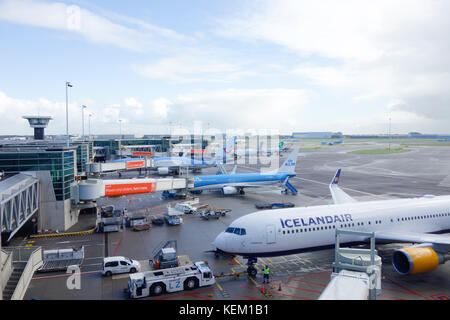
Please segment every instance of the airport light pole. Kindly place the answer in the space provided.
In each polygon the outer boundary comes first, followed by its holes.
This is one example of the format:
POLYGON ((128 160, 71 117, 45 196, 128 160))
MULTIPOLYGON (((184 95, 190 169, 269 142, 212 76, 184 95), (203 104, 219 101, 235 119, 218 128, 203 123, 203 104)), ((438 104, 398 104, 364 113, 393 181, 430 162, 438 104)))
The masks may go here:
POLYGON ((91 131, 90 127, 91 129, 90 123, 91 125, 91 120, 92 114, 89 114, 88 119, 88 127, 89 141, 91 141, 91 131))
POLYGON ((84 105, 81 106, 82 112, 82 138, 83 142, 85 138, 84 129, 84 109, 86 108, 88 108, 84 105))
POLYGON ((120 136, 120 139, 122 139, 122 132, 121 127, 122 119, 117 120, 119 121, 120 136))
POLYGON ((389 153, 391 150, 391 118, 389 118, 389 153))
POLYGON ((69 82, 66 81, 66 130, 67 142, 67 146, 69 146, 69 141, 70 139, 68 127, 68 87, 73 87, 73 85, 69 82))

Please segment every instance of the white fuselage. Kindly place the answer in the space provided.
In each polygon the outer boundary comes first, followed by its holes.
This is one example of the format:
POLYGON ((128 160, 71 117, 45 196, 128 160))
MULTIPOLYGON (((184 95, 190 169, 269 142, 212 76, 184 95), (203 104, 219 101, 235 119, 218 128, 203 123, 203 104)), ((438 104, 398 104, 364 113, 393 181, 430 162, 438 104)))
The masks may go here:
MULTIPOLYGON (((350 203, 286 209, 260 211, 246 215, 232 222, 227 230, 218 235, 213 244, 215 248, 223 252, 237 255, 261 257, 285 255, 308 251, 330 248, 335 244, 335 229, 351 230, 369 232, 385 231, 394 232, 406 232, 435 233, 450 229, 450 196, 436 196, 410 199, 388 200, 350 203)), ((345 235, 340 238, 342 243, 357 243, 367 240, 360 236, 345 235)))

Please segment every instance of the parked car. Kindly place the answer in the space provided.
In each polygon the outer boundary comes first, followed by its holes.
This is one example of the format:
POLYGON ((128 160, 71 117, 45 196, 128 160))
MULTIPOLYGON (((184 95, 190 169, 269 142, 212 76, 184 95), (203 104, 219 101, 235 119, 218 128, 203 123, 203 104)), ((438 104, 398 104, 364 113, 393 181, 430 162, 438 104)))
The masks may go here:
POLYGON ((151 220, 152 224, 159 225, 163 225, 164 223, 164 219, 162 217, 152 216, 151 220))
POLYGON ((165 215, 164 218, 167 224, 170 225, 179 225, 183 223, 183 219, 178 215, 171 216, 167 215, 165 215))
POLYGON ((272 208, 288 208, 295 207, 295 204, 294 204, 290 202, 285 202, 287 203, 272 203, 272 208))
POLYGON ((263 202, 259 202, 255 204, 255 207, 258 209, 264 209, 283 208, 288 208, 295 207, 295 204, 290 202, 282 203, 273 203, 263 202))
POLYGON ((113 257, 105 257, 103 260, 103 267, 102 274, 106 276, 111 276, 112 274, 125 273, 133 273, 141 271, 141 265, 138 261, 128 258, 121 256, 115 256, 113 257))

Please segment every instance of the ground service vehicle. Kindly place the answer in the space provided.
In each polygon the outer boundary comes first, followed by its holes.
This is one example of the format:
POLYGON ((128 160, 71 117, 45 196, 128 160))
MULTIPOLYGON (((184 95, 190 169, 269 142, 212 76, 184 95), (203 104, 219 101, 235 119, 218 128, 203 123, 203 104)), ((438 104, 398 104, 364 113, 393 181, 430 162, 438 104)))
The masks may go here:
POLYGON ((208 264, 204 260, 193 264, 172 268, 148 271, 134 274, 130 274, 130 278, 128 282, 128 286, 127 290, 130 298, 140 298, 148 296, 156 296, 164 293, 168 293, 186 290, 190 290, 196 288, 211 285, 215 283, 215 278, 208 264))
POLYGON ((113 257, 105 257, 103 260, 103 267, 102 274, 106 276, 111 276, 112 274, 123 273, 133 273, 141 270, 141 266, 140 262, 125 257, 119 256, 115 256, 113 257))

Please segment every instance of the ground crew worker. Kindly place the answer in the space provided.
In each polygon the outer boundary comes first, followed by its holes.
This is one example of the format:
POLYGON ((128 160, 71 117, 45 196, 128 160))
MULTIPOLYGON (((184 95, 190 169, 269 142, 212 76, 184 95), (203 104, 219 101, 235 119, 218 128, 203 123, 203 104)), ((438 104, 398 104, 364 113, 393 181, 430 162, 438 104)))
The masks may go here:
POLYGON ((262 282, 266 283, 266 279, 268 284, 269 282, 269 267, 266 265, 264 269, 263 268, 264 274, 264 281, 262 282))

